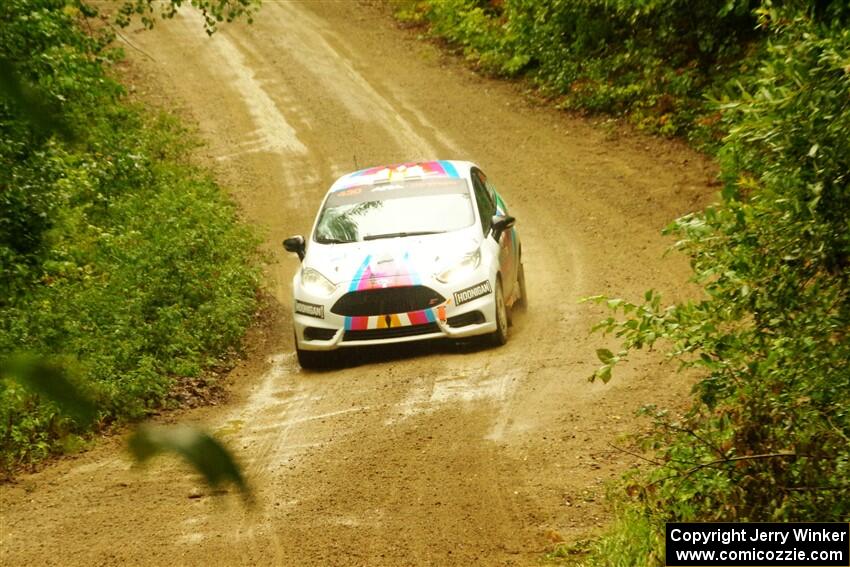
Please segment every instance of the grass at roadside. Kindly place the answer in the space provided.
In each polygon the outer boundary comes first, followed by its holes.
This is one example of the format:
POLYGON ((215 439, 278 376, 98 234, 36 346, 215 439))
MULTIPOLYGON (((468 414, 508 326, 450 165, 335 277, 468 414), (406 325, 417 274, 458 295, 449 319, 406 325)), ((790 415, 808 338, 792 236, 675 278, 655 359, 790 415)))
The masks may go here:
POLYGON ((255 311, 259 275, 256 238, 239 219, 234 205, 209 175, 189 162, 189 153, 196 143, 175 117, 128 101, 110 69, 121 57, 104 37, 79 30, 79 15, 59 1, 17 0, 4 4, 0 45, 31 88, 43 94, 72 133, 69 137, 40 131, 16 100, 0 100, 0 183, 4 187, 0 207, 0 359, 23 351, 63 365, 70 377, 97 400, 100 415, 92 426, 82 426, 13 381, 0 379, 0 471, 6 472, 80 446, 86 435, 115 421, 135 420, 168 403, 170 392, 187 380, 203 382, 208 368, 220 366, 238 344, 255 311))

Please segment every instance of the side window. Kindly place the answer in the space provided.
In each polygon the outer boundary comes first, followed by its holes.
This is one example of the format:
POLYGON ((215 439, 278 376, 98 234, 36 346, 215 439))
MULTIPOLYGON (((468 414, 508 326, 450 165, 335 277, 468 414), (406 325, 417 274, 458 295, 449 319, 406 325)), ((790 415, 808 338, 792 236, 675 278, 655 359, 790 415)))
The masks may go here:
POLYGON ((472 170, 472 179, 475 196, 484 234, 487 234, 490 230, 492 221, 492 217, 496 212, 496 206, 492 195, 486 187, 483 174, 478 170, 472 170))
POLYGON ((507 208, 504 202, 499 195, 494 186, 489 180, 485 180, 485 185, 492 199, 494 199, 496 207, 496 214, 508 214, 507 208))

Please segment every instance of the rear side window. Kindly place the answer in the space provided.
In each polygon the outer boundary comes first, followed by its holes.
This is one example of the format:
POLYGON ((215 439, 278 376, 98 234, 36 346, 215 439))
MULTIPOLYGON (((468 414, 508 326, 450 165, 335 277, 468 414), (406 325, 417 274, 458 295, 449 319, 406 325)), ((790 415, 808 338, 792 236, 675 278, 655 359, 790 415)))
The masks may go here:
POLYGON ((499 195, 491 181, 489 180, 485 180, 485 184, 488 190, 488 192, 495 200, 496 210, 496 214, 504 215, 509 213, 508 212, 506 205, 499 195))
POLYGON ((471 175, 477 205, 484 234, 487 234, 490 230, 492 222, 492 217, 496 212, 496 206, 493 197, 487 188, 484 175, 480 170, 474 169, 471 175))

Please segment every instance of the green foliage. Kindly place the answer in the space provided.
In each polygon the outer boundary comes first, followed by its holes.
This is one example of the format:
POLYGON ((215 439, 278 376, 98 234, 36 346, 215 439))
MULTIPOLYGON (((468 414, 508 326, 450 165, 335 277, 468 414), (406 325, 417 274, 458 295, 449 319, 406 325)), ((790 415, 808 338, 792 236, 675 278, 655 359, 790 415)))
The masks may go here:
MULTIPOLYGON (((747 81, 761 56, 765 34, 755 8, 776 12, 769 0, 550 0, 543 2, 536 0, 422 0, 401 3, 397 17, 417 23, 428 23, 431 35, 443 38, 459 48, 484 71, 501 76, 528 76, 564 108, 622 115, 641 128, 667 135, 687 134, 695 142, 715 146, 724 132, 716 108, 707 98, 720 98, 734 92, 739 81, 747 81)), ((819 18, 847 21, 850 11, 840 0, 803 4, 801 11, 815 13, 819 18)))
POLYGON ((641 477, 628 480, 626 502, 609 534, 594 544, 588 563, 611 565, 663 564, 663 521, 847 521, 850 509, 850 137, 850 4, 837 1, 728 1, 583 0, 425 1, 406 7, 406 18, 430 23, 432 32, 459 46, 485 70, 508 77, 526 73, 558 98, 564 107, 623 114, 641 126, 665 133, 686 133, 699 142, 712 142, 721 162, 724 187, 720 204, 676 220, 666 231, 679 239, 674 247, 690 257, 695 281, 705 289, 703 299, 668 305, 652 290, 639 302, 593 297, 613 313, 597 327, 622 339, 619 351, 597 350, 600 366, 591 378, 610 381, 613 369, 636 349, 664 346, 669 356, 698 376, 691 407, 683 416, 647 409, 655 424, 645 448, 657 464, 641 477))
MULTIPOLYGON (((769 521, 845 521, 850 515, 850 188, 850 31, 838 21, 824 22, 800 13, 762 11, 772 34, 750 88, 724 107, 729 134, 720 152, 725 186, 720 205, 679 219, 667 230, 679 238, 676 247, 690 256, 695 280, 705 288, 705 299, 663 307, 660 296, 650 291, 640 304, 595 297, 627 317, 602 321, 600 328, 623 339, 623 351, 604 356, 596 377, 610 376, 611 367, 628 356, 628 351, 665 343, 671 357, 705 375, 695 386, 693 407, 682 417, 651 411, 657 426, 646 447, 655 451, 663 465, 647 473, 630 513, 676 520, 769 521)), ((619 527, 603 541, 613 546, 623 538, 619 527)), ((594 562, 609 564, 607 557, 596 555, 594 562)))
POLYGON ((528 75, 564 108, 626 115, 640 127, 667 134, 677 134, 692 130, 704 131, 717 122, 703 100, 703 92, 721 91, 754 37, 755 20, 746 1, 729 2, 721 8, 714 0, 693 1, 575 0, 506 0, 498 5, 474 0, 444 0, 417 3, 418 9, 406 9, 406 18, 430 22, 432 33, 462 47, 465 54, 485 71, 502 76, 528 75))
POLYGON ((665 561, 663 553, 664 548, 665 519, 663 513, 626 505, 620 501, 616 517, 607 534, 589 545, 588 556, 571 563, 605 565, 609 567, 633 567, 637 565, 664 565, 665 561))
MULTIPOLYGON (((258 273, 252 266, 256 240, 236 220, 234 207, 207 176, 186 162, 191 140, 170 116, 154 116, 122 100, 123 89, 107 72, 117 54, 108 48, 107 38, 79 32, 77 18, 84 17, 61 0, 11 0, 0 5, 0 47, 13 71, 0 76, 6 85, 0 95, 0 341, 0 357, 24 351, 53 360, 59 359, 92 390, 100 408, 96 428, 116 419, 136 419, 162 404, 177 379, 196 376, 238 342, 253 312, 258 273), (32 101, 58 115, 72 135, 60 136, 34 118, 32 101), (8 87, 10 77, 19 84, 8 87)), ((9 469, 61 450, 64 437, 88 431, 86 423, 62 415, 55 406, 12 381, 0 379, 0 468, 9 469)))
POLYGON ((11 61, 0 57, 0 99, 9 101, 16 105, 21 113, 26 116, 35 132, 47 135, 54 132, 68 138, 72 137, 69 130, 57 108, 39 92, 28 85, 11 61))
MULTIPOLYGON (((205 29, 211 36, 216 30, 218 24, 224 21, 231 22, 240 18, 245 18, 249 24, 253 22, 252 17, 259 4, 259 0, 190 0, 186 2, 193 8, 201 12, 204 22, 205 29)), ((134 17, 138 17, 147 28, 152 28, 155 24, 157 12, 163 20, 173 18, 184 4, 184 0, 170 0, 164 3, 159 3, 152 0, 117 0, 116 23, 121 26, 127 26, 134 17)), ((96 14, 95 8, 82 0, 76 0, 84 11, 91 16, 96 14)))

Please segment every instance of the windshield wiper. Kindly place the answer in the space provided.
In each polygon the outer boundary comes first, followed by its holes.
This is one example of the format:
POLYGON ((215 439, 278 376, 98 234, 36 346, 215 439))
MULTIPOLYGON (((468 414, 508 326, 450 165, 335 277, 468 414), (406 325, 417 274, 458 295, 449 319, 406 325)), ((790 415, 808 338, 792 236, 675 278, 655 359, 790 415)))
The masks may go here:
POLYGON ((331 237, 317 236, 315 240, 319 243, 324 244, 337 244, 350 243, 355 242, 355 240, 343 239, 339 239, 331 237))
POLYGON ((415 231, 411 232, 401 232, 381 234, 377 234, 367 235, 363 237, 363 240, 370 240, 403 237, 425 235, 444 233, 446 231, 415 231))

